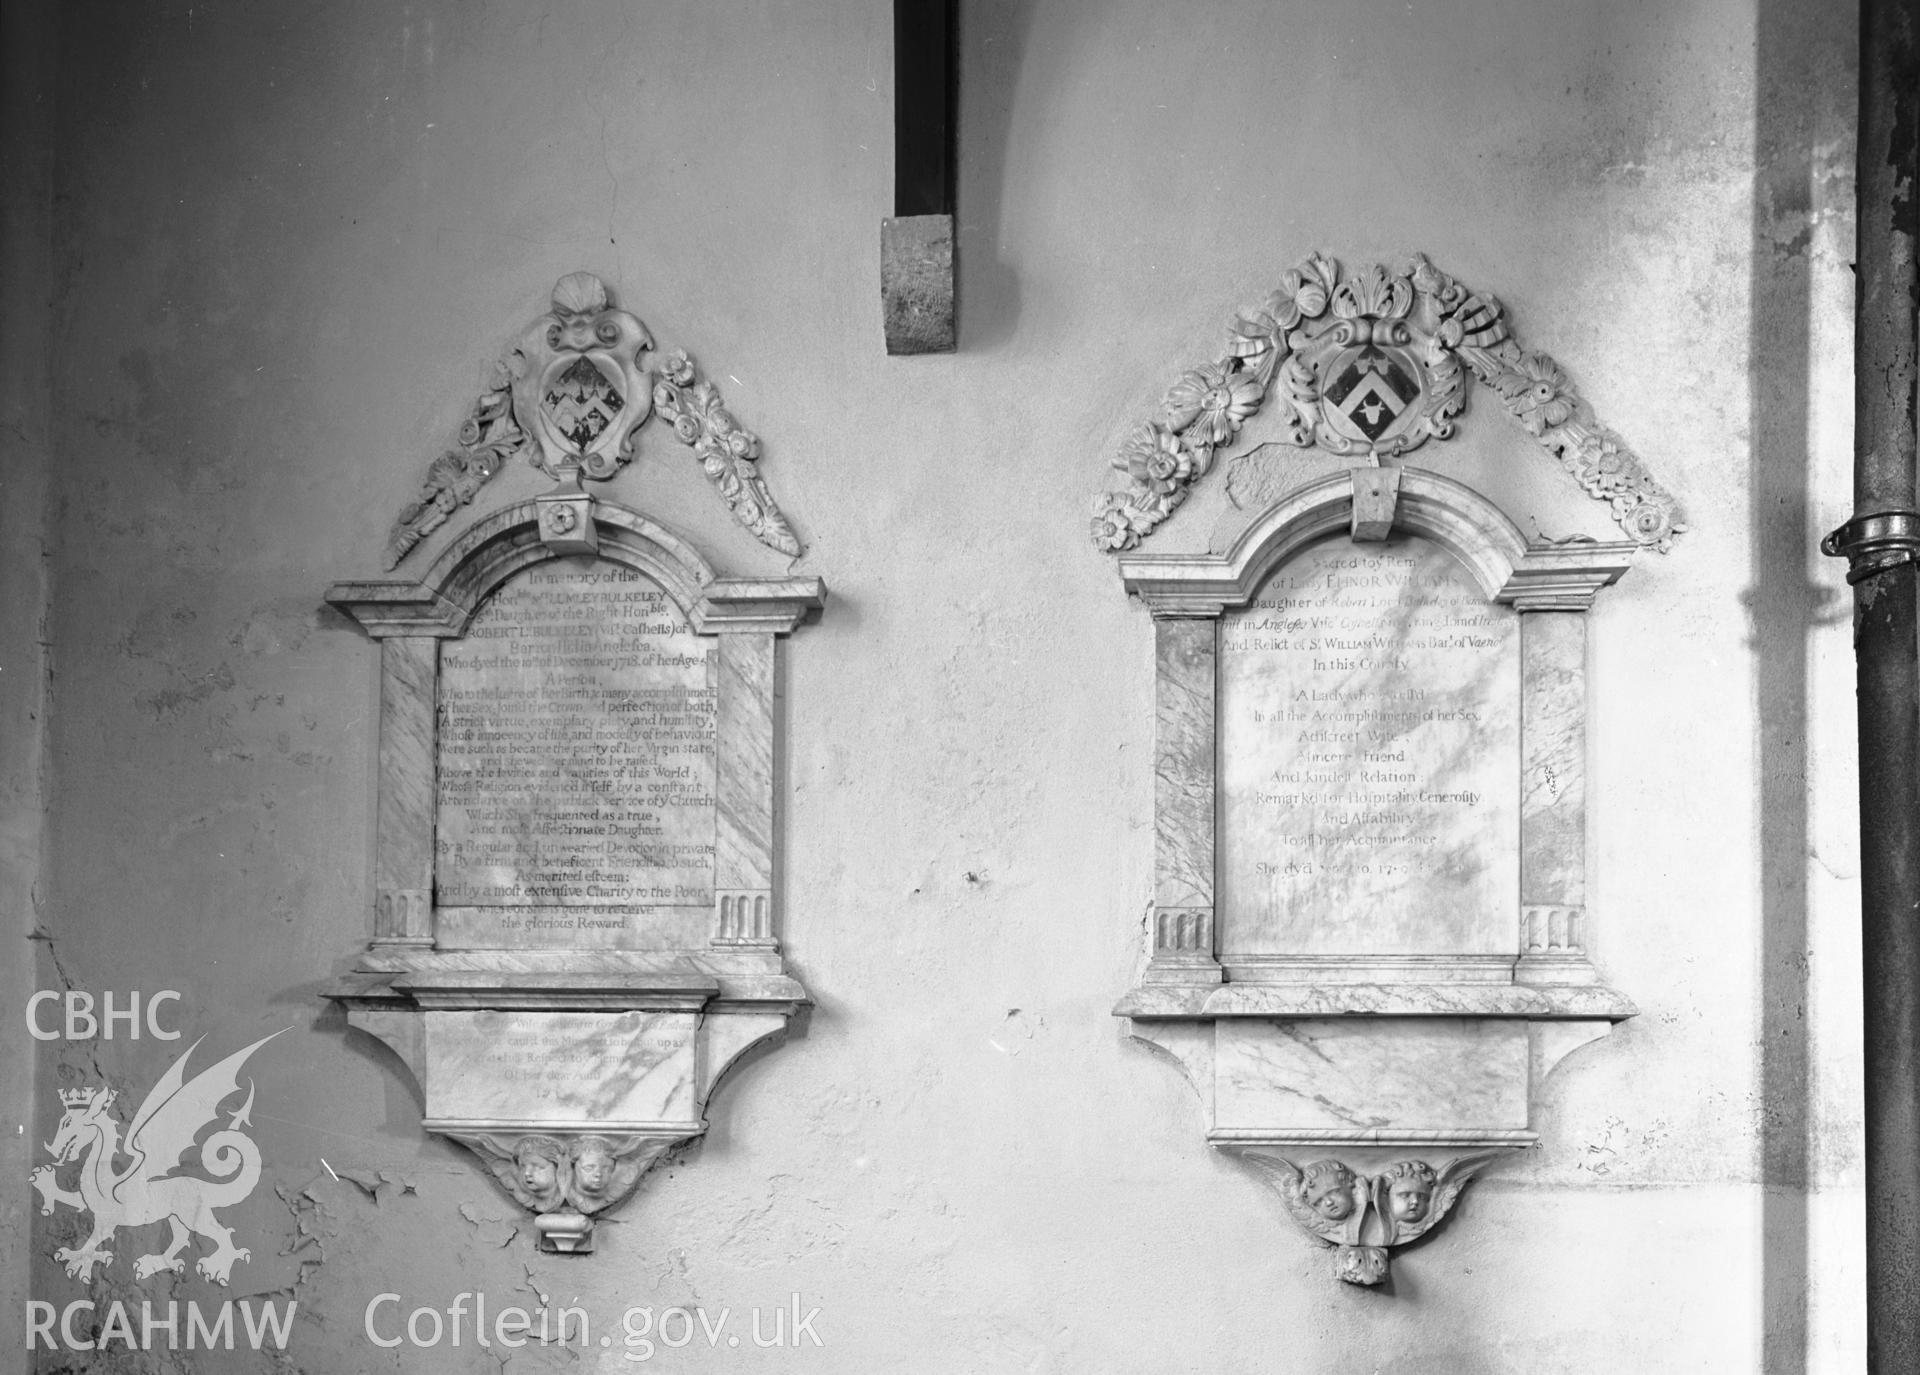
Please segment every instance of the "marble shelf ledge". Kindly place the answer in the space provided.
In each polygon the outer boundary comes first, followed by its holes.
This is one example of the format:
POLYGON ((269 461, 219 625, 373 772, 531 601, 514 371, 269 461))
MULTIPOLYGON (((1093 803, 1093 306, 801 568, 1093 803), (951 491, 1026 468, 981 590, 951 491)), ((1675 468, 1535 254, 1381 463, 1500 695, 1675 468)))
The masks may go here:
POLYGON ((1114 1009, 1114 1015, 1136 1019, 1205 1020, 1224 1018, 1420 1017, 1475 1017, 1622 1021, 1637 1014, 1635 1004, 1616 991, 1596 984, 1567 986, 1417 983, 1328 985, 1282 984, 1143 985, 1132 990, 1114 1009))
POLYGON ((709 977, 653 973, 607 973, 460 971, 414 971, 394 977, 390 986, 426 1009, 526 1008, 552 1010, 645 1008, 656 1010, 700 1011, 719 991, 719 984, 709 977))
POLYGON ((353 970, 328 990, 330 995, 398 997, 414 988, 467 985, 532 991, 601 990, 616 996, 638 996, 650 989, 664 995, 675 992, 701 992, 699 1004, 714 1012, 735 1004, 784 1004, 791 1011, 810 1001, 804 986, 780 970, 778 952, 703 952, 698 954, 608 950, 493 950, 447 951, 376 946, 357 956, 353 970))
POLYGON ((657 989, 608 987, 602 980, 583 990, 548 985, 535 987, 418 985, 394 975, 358 972, 341 976, 321 991, 324 997, 350 1005, 406 1007, 415 1009, 680 1010, 719 1015, 742 1012, 790 1015, 811 1002, 803 987, 790 978, 776 977, 722 981, 714 993, 665 992, 657 989))
POLYGON ((1320 1129, 1216 1128, 1206 1135, 1210 1145, 1229 1150, 1250 1147, 1272 1147, 1308 1151, 1323 1147, 1374 1148, 1417 1150, 1496 1148, 1527 1149, 1538 1144, 1539 1134, 1526 1129, 1424 1128, 1332 1128, 1320 1129))
MULTIPOLYGON (((1426 984, 1454 985, 1487 984, 1505 987, 1521 981, 1515 975, 1516 957, 1509 954, 1494 955, 1306 956, 1301 955, 1231 954, 1219 957, 1227 984, 1336 986, 1426 984)), ((1591 984, 1598 982, 1597 977, 1567 978, 1559 982, 1591 984)), ((1179 979, 1156 979, 1151 982, 1180 983, 1179 979)))
MULTIPOLYGON (((455 1135, 483 1132, 536 1133, 562 1135, 581 1134, 582 1123, 550 1116, 502 1117, 423 1118, 420 1125, 427 1130, 455 1135)), ((681 1120, 623 1119, 605 1119, 586 1124, 592 1134, 630 1134, 669 1140, 675 1143, 690 1141, 706 1134, 709 1126, 703 1122, 690 1124, 681 1120)))

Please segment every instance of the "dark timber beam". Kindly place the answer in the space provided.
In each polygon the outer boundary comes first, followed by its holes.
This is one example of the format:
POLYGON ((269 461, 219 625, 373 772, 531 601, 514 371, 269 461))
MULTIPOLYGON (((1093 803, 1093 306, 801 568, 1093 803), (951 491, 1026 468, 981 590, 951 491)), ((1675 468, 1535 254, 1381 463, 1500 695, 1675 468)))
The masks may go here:
POLYGON ((1855 515, 1822 544, 1827 553, 1848 557, 1855 597, 1862 860, 1868 1367, 1872 1375, 1907 1375, 1920 1370, 1920 621, 1916 614, 1916 560, 1920 560, 1920 512, 1916 512, 1916 358, 1920 351, 1920 287, 1914 256, 1920 244, 1920 187, 1916 187, 1916 142, 1920 135, 1920 0, 1861 0, 1857 207, 1855 515))
POLYGON ((956 0, 894 0, 895 168, 895 213, 882 226, 882 291, 887 349, 890 354, 952 352, 957 346, 954 270, 955 148, 957 101, 956 0))

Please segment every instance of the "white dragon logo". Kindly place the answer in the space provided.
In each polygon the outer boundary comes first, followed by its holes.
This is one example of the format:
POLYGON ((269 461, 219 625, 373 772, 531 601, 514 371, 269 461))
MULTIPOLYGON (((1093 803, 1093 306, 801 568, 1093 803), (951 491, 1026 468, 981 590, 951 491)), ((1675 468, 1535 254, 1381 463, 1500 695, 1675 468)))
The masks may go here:
POLYGON ((121 1146, 119 1122, 108 1114, 117 1093, 105 1086, 61 1091, 66 1111, 52 1142, 45 1144, 55 1163, 34 1168, 29 1179, 42 1198, 41 1213, 51 1214, 56 1203, 93 1213, 93 1230, 83 1245, 54 1251, 69 1276, 90 1281, 94 1265, 112 1262, 114 1253, 101 1247, 118 1229, 168 1221, 172 1237, 166 1252, 142 1255, 134 1263, 136 1280, 164 1271, 183 1272, 181 1253, 195 1233, 213 1243, 215 1250, 196 1261, 197 1273, 224 1287, 236 1261, 250 1259, 250 1250, 233 1246, 232 1231, 220 1223, 213 1210, 239 1203, 255 1188, 262 1169, 258 1145, 238 1128, 249 1126, 254 1094, 250 1080, 244 1105, 231 1114, 228 1126, 209 1135, 200 1150, 200 1165, 213 1179, 174 1174, 202 1128, 216 1121, 221 1103, 239 1089, 238 1070, 276 1031, 185 1081, 185 1066, 199 1040, 178 1057, 143 1100, 121 1146), (77 1190, 62 1189, 56 1180, 57 1169, 82 1156, 77 1190), (114 1161, 123 1154, 132 1162, 116 1171, 114 1161))

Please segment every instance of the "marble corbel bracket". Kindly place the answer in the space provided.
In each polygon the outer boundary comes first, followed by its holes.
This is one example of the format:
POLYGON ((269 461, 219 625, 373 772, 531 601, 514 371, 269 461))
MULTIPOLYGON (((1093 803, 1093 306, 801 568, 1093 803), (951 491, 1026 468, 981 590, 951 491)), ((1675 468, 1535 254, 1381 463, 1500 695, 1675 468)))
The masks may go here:
POLYGON ((1530 1109, 1547 1074, 1567 1055, 1637 1012, 1631 1001, 1604 983, 1587 952, 1586 614, 1599 591, 1625 573, 1637 546, 1629 541, 1530 542, 1495 504, 1452 478, 1409 466, 1330 473, 1292 492, 1260 515, 1226 554, 1120 558, 1121 577, 1152 613, 1156 660, 1154 900, 1143 972, 1114 1010, 1134 1038, 1177 1061, 1201 1098, 1209 1143, 1264 1169, 1303 1228, 1338 1251, 1340 1278, 1368 1285, 1386 1279, 1389 1253, 1436 1228, 1475 1172, 1536 1143, 1530 1109), (1394 945, 1354 946, 1352 953, 1223 945, 1221 928, 1241 909, 1220 909, 1215 884, 1236 839, 1217 830, 1221 796, 1221 646, 1227 618, 1253 601, 1277 569, 1323 539, 1381 540, 1396 532, 1441 545, 1462 567, 1488 603, 1518 612, 1516 671, 1517 731, 1483 747, 1511 751, 1520 779, 1516 834, 1491 832, 1477 842, 1519 859, 1511 909, 1488 918, 1510 947, 1395 953, 1394 945))
POLYGON ((422 1128, 456 1141, 479 1158, 506 1194, 533 1213, 540 1249, 574 1255, 592 1252, 594 1221, 633 1194, 644 1174, 670 1150, 706 1133, 705 1106, 728 1070, 756 1045, 782 1036, 807 995, 792 979, 727 980, 671 970, 502 968, 492 951, 430 957, 434 967, 351 974, 326 995, 344 1007, 350 1025, 388 1046, 406 1067, 424 1101, 422 1128), (520 1056, 511 1086, 476 1069, 517 1051, 520 1056))
POLYGON ((1530 1100, 1559 1062, 1634 1011, 1619 995, 1536 998, 1503 1007, 1486 1022, 1437 996, 1424 1011, 1405 1004, 1382 1016, 1340 1007, 1337 993, 1322 997, 1319 1017, 1287 1016, 1285 999, 1219 1003, 1209 1016, 1163 1016, 1173 1005, 1162 990, 1138 990, 1118 1007, 1134 1040, 1175 1061, 1202 1100, 1210 1146, 1250 1166, 1278 1192, 1290 1216, 1314 1241, 1335 1248, 1334 1276, 1351 1284, 1378 1285, 1388 1278, 1391 1253, 1440 1227, 1468 1182, 1485 1169, 1538 1146, 1538 1137, 1528 1124, 1530 1100))

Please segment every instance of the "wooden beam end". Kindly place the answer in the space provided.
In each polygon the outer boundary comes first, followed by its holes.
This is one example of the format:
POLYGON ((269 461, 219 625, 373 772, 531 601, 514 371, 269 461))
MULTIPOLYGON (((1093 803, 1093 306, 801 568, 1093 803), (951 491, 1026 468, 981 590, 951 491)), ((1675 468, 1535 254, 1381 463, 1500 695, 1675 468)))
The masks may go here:
POLYGON ((926 214, 882 219, 882 295, 887 353, 894 355, 949 352, 957 350, 953 218, 951 214, 926 214))

